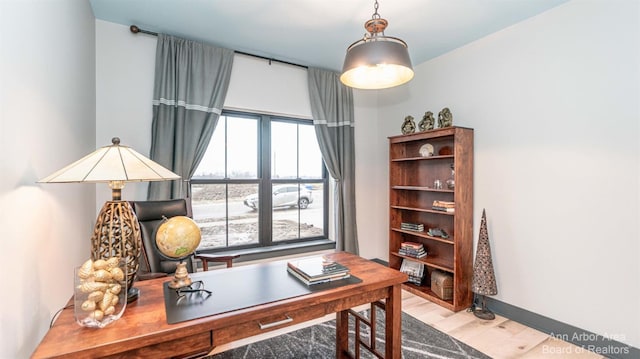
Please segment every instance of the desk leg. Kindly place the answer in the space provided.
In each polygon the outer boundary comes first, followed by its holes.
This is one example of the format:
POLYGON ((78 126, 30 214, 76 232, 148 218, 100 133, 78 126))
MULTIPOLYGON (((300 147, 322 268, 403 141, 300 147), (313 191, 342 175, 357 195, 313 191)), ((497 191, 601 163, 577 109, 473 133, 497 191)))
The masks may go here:
POLYGON ((349 358, 348 352, 349 350, 348 345, 349 347, 348 339, 349 341, 349 315, 348 310, 344 310, 336 313, 336 358, 342 359, 343 358, 349 358))
POLYGON ((389 296, 385 302, 385 358, 390 359, 397 359, 401 358, 401 336, 402 332, 401 323, 402 325, 401 316, 402 315, 401 308, 401 286, 399 284, 389 288, 389 296))

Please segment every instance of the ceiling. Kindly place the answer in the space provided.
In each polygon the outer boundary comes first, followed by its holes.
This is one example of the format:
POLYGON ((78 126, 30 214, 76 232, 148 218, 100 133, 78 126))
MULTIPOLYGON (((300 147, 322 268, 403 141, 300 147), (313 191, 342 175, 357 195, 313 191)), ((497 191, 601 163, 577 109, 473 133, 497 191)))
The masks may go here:
MULTIPOLYGON (((365 34, 364 23, 371 18, 374 12, 374 0, 116 0, 90 0, 94 14, 97 19, 129 26, 134 24, 145 30, 165 33, 282 61, 340 71, 347 47, 365 34)), ((568 1, 560 0, 379 0, 378 14, 390 23, 384 34, 400 38, 407 42, 413 65, 419 64, 568 1)))

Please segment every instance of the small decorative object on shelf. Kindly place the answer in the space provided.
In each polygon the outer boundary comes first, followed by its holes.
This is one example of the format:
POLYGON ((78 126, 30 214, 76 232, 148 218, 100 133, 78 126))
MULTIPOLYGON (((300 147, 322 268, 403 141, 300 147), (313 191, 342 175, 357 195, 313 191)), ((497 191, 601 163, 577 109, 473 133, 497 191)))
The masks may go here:
POLYGON ((423 245, 424 244, 413 242, 402 242, 398 252, 402 255, 415 258, 423 258, 427 256, 427 253, 423 245))
POLYGON ((434 115, 431 111, 426 111, 421 121, 419 122, 418 127, 421 132, 431 130, 433 130, 435 122, 434 115))
POLYGON ((451 274, 438 270, 433 270, 431 273, 431 290, 440 298, 444 300, 451 300, 453 297, 453 279, 451 274))
POLYGON ((415 133, 415 128, 416 130, 414 119, 414 117, 409 115, 405 117, 405 118, 401 128, 402 132, 402 134, 410 134, 415 133))
POLYGON ((408 275, 409 277, 408 281, 413 284, 417 285, 421 285, 425 274, 424 268, 424 264, 414 261, 404 259, 399 270, 404 273, 408 275))
POLYGON ((444 188, 442 186, 442 181, 438 179, 439 180, 435 180, 434 183, 433 188, 436 189, 440 189, 444 188))
POLYGON ((444 146, 438 151, 438 155, 444 156, 447 155, 452 155, 453 153, 452 148, 448 146, 444 146))
POLYGON ((453 190, 455 187, 455 170, 454 165, 455 164, 451 163, 450 168, 450 177, 446 180, 446 184, 448 189, 453 190))
POLYGON ((434 210, 446 212, 450 213, 454 213, 455 211, 455 202, 434 200, 432 205, 432 209, 434 210))
POLYGON ((448 239, 449 237, 448 233, 444 230, 439 228, 429 228, 427 232, 428 235, 434 237, 439 237, 444 239, 448 239))
POLYGON ((434 152, 434 147, 432 144, 428 143, 425 144, 424 144, 419 148, 419 152, 420 156, 424 157, 428 157, 433 156, 434 152))
POLYGON ((487 320, 493 320, 496 315, 486 307, 485 296, 490 295, 496 295, 498 291, 494 272, 486 222, 485 210, 483 208, 478 244, 477 244, 472 283, 472 291, 477 294, 482 296, 480 309, 475 305, 471 308, 476 317, 487 320))
POLYGON ((439 112, 438 117, 438 127, 441 128, 448 127, 452 126, 453 122, 452 114, 449 108, 445 107, 439 112))
POLYGON ((120 318, 126 307, 127 282, 126 265, 119 257, 112 257, 108 259, 88 260, 75 270, 74 314, 76 322, 82 326, 96 328, 102 328, 120 318))

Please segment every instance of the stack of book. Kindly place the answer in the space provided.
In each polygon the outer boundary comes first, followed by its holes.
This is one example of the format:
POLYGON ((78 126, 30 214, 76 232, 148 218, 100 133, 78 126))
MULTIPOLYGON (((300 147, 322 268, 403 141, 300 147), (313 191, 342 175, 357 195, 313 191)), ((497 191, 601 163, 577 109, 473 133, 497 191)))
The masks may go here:
POLYGON ((424 264, 414 261, 404 259, 401 265, 400 270, 401 272, 406 273, 409 277, 408 282, 413 283, 411 284, 421 285, 424 277, 424 264))
POLYGON ((290 261, 287 264, 287 271, 295 277, 307 285, 311 285, 330 282, 337 280, 345 279, 350 277, 350 272, 348 268, 336 262, 327 259, 323 257, 313 257, 290 261))
POLYGON ((435 200, 434 202, 433 200, 432 208, 433 210, 442 211, 450 213, 454 213, 455 209, 455 205, 454 202, 445 201, 441 201, 435 200))
POLYGON ((406 256, 417 258, 423 258, 427 256, 427 253, 423 245, 424 244, 413 242, 402 242, 399 250, 399 254, 406 256))
POLYGON ((424 225, 415 223, 402 222, 401 225, 401 229, 405 230, 416 231, 420 231, 420 232, 424 231, 424 225))

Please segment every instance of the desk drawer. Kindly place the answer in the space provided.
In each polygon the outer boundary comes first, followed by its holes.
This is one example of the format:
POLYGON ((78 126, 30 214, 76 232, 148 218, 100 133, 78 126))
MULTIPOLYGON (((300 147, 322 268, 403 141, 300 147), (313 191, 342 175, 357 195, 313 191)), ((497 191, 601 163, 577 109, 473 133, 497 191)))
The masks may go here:
POLYGON ((388 293, 387 288, 375 289, 377 290, 356 293, 348 297, 308 306, 299 306, 295 309, 290 311, 285 309, 275 310, 268 311, 262 316, 257 319, 236 322, 224 328, 218 328, 213 331, 213 342, 215 347, 224 344, 237 340, 264 333, 274 330, 298 324, 357 306, 363 304, 374 302, 387 297, 388 293))
POLYGON ((213 348, 211 332, 206 332, 178 339, 156 344, 114 355, 105 357, 110 359, 121 358, 186 358, 203 356, 208 354, 213 348))
POLYGON ((214 330, 213 338, 214 346, 218 346, 224 344, 237 340, 264 333, 281 328, 298 324, 314 319, 322 317, 333 312, 324 305, 315 305, 317 306, 308 307, 292 311, 284 311, 280 313, 271 315, 267 315, 257 320, 253 320, 241 323, 236 323, 231 326, 214 330))

